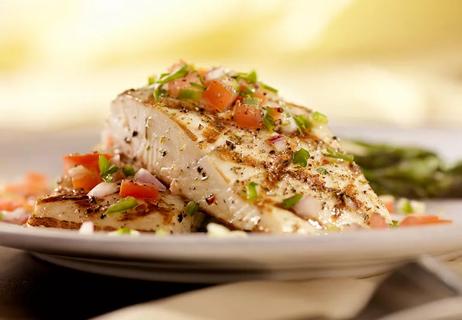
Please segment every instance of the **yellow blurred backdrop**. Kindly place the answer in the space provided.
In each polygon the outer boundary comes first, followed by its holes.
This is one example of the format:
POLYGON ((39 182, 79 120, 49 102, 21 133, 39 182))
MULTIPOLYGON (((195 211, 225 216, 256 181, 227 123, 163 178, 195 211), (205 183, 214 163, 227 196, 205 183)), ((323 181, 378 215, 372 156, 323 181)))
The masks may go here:
POLYGON ((256 0, 252 1, 236 0, 157 1, 137 0, 128 1, 104 0, 30 1, 0 0, 0 128, 44 129, 94 125, 102 123, 112 98, 124 89, 144 85, 147 75, 159 71, 181 58, 199 65, 224 65, 244 71, 256 68, 261 79, 280 89, 281 94, 290 100, 321 110, 337 123, 373 122, 400 125, 456 126, 462 124, 462 2, 458 0, 256 0))

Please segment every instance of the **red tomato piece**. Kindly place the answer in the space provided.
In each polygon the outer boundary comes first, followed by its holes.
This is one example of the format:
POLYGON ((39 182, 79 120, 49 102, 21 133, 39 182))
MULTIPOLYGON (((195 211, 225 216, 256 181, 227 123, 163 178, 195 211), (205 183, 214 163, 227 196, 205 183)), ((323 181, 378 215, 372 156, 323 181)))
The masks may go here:
POLYGON ((127 180, 123 180, 121 184, 119 195, 123 197, 131 196, 136 198, 154 201, 158 200, 160 195, 158 190, 155 186, 151 185, 141 184, 131 181, 127 180))
POLYGON ((451 223, 451 221, 442 219, 438 216, 434 215, 410 215, 405 218, 401 221, 400 226, 416 226, 421 225, 438 224, 442 224, 451 223))
POLYGON ((238 96, 236 91, 231 87, 226 85, 222 82, 218 80, 212 80, 206 83, 206 88, 202 96, 203 101, 205 109, 211 112, 221 112, 231 107, 234 102, 238 96))
POLYGON ((381 229, 388 228, 389 226, 386 221, 384 217, 383 218, 380 214, 374 213, 376 214, 372 214, 369 221, 369 226, 374 229, 381 229))
MULTIPOLYGON (((99 155, 101 154, 95 153, 90 153, 88 154, 71 154, 64 157, 64 165, 65 171, 69 170, 70 168, 75 167, 79 165, 81 165, 90 170, 99 173, 99 167, 98 163, 99 155)), ((111 156, 107 154, 103 154, 108 160, 112 157, 111 156)))
POLYGON ((234 111, 234 119, 238 127, 246 129, 257 129, 263 127, 263 121, 262 114, 261 110, 260 110, 255 107, 238 102, 235 106, 234 111))

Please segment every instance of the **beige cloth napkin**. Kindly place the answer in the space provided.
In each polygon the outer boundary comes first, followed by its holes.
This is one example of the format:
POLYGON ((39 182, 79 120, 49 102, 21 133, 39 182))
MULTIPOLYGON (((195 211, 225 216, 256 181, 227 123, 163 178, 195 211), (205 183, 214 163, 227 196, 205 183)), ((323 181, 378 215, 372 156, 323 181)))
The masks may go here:
MULTIPOLYGON (((262 281, 242 282, 216 286, 126 308, 105 315, 97 318, 99 320, 124 320, 157 319, 181 320, 212 319, 244 319, 255 320, 306 319, 320 317, 331 319, 346 319, 353 318, 366 304, 377 286, 384 277, 379 276, 364 279, 342 278, 320 279, 307 281, 293 282, 262 281)), ((462 276, 462 259, 449 263, 450 268, 462 276)), ((442 304, 436 304, 427 308, 437 307, 441 308, 442 304)), ((454 305, 455 301, 449 301, 447 305, 454 305)), ((425 312, 430 312, 424 307, 425 312)))

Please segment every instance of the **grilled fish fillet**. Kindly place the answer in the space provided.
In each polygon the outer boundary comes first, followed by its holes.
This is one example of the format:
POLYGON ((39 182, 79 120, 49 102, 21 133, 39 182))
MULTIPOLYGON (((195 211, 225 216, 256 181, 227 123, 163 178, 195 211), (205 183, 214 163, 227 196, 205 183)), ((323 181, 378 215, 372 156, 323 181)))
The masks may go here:
MULTIPOLYGON (((129 90, 121 94, 113 101, 108 122, 108 129, 112 142, 119 151, 149 170, 166 183, 171 184, 171 190, 197 202, 204 211, 226 224, 240 230, 279 233, 323 234, 330 230, 342 230, 352 226, 367 227, 371 218, 376 215, 386 221, 390 220, 388 212, 371 188, 356 163, 347 161, 334 161, 328 156, 333 150, 342 151, 337 139, 324 125, 304 135, 285 135, 283 148, 268 143, 275 135, 267 130, 248 130, 237 127, 224 112, 219 117, 185 101, 171 98, 154 99, 151 88, 147 87, 136 90, 129 90), (284 200, 301 193, 308 209, 304 214, 284 207, 284 200), (310 152, 306 167, 295 165, 292 160, 294 151, 302 148, 310 152), (259 201, 249 201, 245 195, 245 188, 251 182, 258 185, 259 201)), ((311 110, 287 103, 286 108, 295 114, 311 114, 311 110)))
POLYGON ((70 229, 78 229, 84 221, 89 221, 93 222, 95 230, 109 231, 118 229, 123 227, 144 232, 151 232, 161 230, 168 233, 188 233, 197 231, 201 226, 204 217, 202 213, 197 212, 193 215, 187 215, 182 211, 185 205, 182 198, 167 193, 163 193, 158 203, 154 204, 139 200, 140 205, 123 213, 117 213, 105 214, 106 209, 121 198, 116 195, 110 195, 100 199, 89 197, 84 193, 63 192, 38 199, 33 213, 28 221, 28 225, 70 229))

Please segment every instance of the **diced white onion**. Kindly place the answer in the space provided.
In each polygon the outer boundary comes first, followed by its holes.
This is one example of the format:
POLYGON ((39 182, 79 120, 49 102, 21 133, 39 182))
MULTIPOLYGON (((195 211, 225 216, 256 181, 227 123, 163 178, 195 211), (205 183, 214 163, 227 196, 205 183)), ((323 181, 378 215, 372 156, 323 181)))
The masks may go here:
POLYGON ((298 215, 307 218, 315 216, 315 217, 321 212, 322 208, 322 204, 320 200, 315 198, 311 196, 304 196, 293 208, 298 215))
POLYGON ((289 115, 285 115, 283 119, 281 129, 284 134, 289 134, 297 131, 298 128, 296 123, 293 117, 289 115))
POLYGON ((226 70, 222 67, 213 68, 213 69, 207 73, 205 77, 206 81, 215 80, 219 79, 226 75, 226 70))
POLYGON ((137 172, 134 177, 134 180, 141 183, 151 184, 157 187, 158 190, 162 192, 166 191, 166 187, 153 175, 147 170, 143 168, 142 168, 137 171, 137 172))
POLYGON ((108 195, 116 193, 118 191, 118 187, 115 183, 101 182, 88 192, 88 196, 99 198, 102 198, 108 195))
POLYGON ((88 169, 81 165, 78 165, 78 166, 70 168, 68 171, 68 173, 72 178, 76 178, 81 177, 87 174, 89 171, 88 169))
POLYGON ((27 220, 29 218, 29 214, 22 208, 16 208, 15 210, 11 211, 2 211, 2 221, 10 223, 19 224, 24 224, 27 220))
POLYGON ((281 152, 285 150, 286 148, 286 144, 284 136, 277 134, 275 134, 268 140, 270 144, 272 144, 276 150, 276 151, 281 152))
POLYGON ((225 237, 246 237, 247 235, 245 232, 241 231, 232 231, 227 228, 224 226, 214 223, 209 223, 207 226, 207 232, 208 236, 212 237, 216 237, 220 238, 225 237))
POLYGON ((93 222, 89 221, 84 221, 86 222, 83 222, 79 230, 79 233, 82 234, 93 234, 94 232, 94 226, 93 222))

